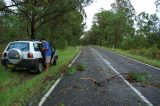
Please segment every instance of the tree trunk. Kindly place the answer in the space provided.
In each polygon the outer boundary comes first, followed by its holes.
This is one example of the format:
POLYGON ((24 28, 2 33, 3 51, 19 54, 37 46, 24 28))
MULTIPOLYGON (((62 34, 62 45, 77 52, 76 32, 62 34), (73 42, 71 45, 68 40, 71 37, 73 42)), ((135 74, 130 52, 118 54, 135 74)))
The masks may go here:
POLYGON ((115 37, 115 47, 117 47, 119 43, 120 39, 120 26, 121 28, 120 23, 120 19, 118 19, 116 25, 116 27, 115 32, 116 30, 115 37))
POLYGON ((118 40, 119 42, 118 38, 119 40, 118 29, 116 28, 115 40, 115 44, 114 44, 116 48, 118 45, 118 40))
POLYGON ((30 39, 34 39, 35 33, 35 16, 33 12, 32 14, 31 27, 31 32, 30 39))

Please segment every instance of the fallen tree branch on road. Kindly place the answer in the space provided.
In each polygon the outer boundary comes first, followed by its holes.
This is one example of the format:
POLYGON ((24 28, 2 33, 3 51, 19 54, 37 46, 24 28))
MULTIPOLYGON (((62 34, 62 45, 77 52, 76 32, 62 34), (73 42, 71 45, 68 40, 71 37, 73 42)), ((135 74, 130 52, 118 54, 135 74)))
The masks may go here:
POLYGON ((127 74, 128 76, 128 73, 122 73, 118 75, 116 75, 106 79, 103 81, 101 81, 99 82, 94 79, 89 77, 84 77, 80 79, 87 80, 89 80, 93 82, 95 84, 99 86, 103 86, 103 88, 105 84, 105 80, 107 80, 107 83, 109 83, 109 82, 117 77, 119 77, 119 75, 123 75, 127 74))
POLYGON ((93 82, 95 84, 99 86, 102 86, 102 82, 99 82, 92 78, 88 78, 90 77, 86 78, 80 78, 84 80, 89 80, 93 82))

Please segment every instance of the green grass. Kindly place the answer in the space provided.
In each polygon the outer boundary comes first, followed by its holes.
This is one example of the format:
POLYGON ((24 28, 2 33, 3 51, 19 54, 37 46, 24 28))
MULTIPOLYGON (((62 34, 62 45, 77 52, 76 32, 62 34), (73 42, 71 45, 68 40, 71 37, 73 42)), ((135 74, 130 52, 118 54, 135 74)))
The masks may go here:
POLYGON ((130 50, 126 50, 125 52, 125 50, 117 49, 113 48, 115 49, 103 47, 105 49, 110 51, 115 52, 122 55, 132 58, 145 63, 152 65, 156 67, 159 67, 160 69, 160 60, 158 59, 151 59, 141 55, 136 54, 132 54, 130 50))
POLYGON ((147 83, 147 82, 150 77, 151 76, 147 73, 143 72, 131 72, 128 74, 128 78, 127 79, 131 82, 136 82, 143 83, 147 83))
POLYGON ((18 106, 25 105, 26 102, 34 95, 38 93, 44 94, 54 82, 59 75, 61 73, 57 72, 64 66, 67 66, 77 53, 80 51, 73 47, 69 47, 64 50, 58 50, 59 56, 58 62, 56 66, 50 67, 49 71, 47 72, 43 72, 40 74, 27 73, 22 71, 23 72, 17 72, 5 71, 1 65, 0 66, 0 106, 18 106))
POLYGON ((68 75, 72 75, 77 71, 75 67, 70 67, 68 68, 67 69, 66 74, 68 75))
POLYGON ((82 64, 80 64, 76 66, 76 70, 79 71, 86 71, 84 65, 82 64))

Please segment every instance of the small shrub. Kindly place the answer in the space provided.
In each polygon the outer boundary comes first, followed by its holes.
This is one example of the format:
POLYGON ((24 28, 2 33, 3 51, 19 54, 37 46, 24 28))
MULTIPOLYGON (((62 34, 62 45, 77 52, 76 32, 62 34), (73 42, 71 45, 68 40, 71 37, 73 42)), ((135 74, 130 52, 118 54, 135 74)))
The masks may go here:
POLYGON ((72 75, 76 72, 76 68, 74 67, 69 67, 66 72, 67 75, 72 75))
POLYGON ((159 49, 156 47, 151 47, 153 48, 149 48, 144 54, 145 56, 151 58, 151 59, 155 59, 160 58, 160 49, 159 49))
POLYGON ((148 78, 150 77, 148 73, 134 72, 130 72, 127 77, 127 80, 131 82, 138 82, 142 83, 147 82, 148 78))
POLYGON ((134 39, 131 37, 129 36, 124 39, 122 41, 120 45, 122 49, 126 50, 129 49, 134 48, 135 44, 134 39))
POLYGON ((80 64, 76 66, 76 70, 79 71, 85 71, 84 65, 82 64, 80 64))

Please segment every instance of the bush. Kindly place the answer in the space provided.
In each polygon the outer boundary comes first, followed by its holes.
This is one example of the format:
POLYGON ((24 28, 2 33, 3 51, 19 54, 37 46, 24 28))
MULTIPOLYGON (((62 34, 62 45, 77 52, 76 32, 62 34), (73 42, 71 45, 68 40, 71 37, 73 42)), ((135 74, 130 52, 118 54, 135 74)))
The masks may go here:
POLYGON ((121 48, 126 50, 129 49, 136 47, 134 45, 134 39, 132 37, 128 36, 129 37, 124 38, 121 43, 120 46, 121 48))
POLYGON ((67 47, 67 41, 63 38, 62 38, 55 40, 54 44, 55 42, 55 47, 59 49, 65 49, 66 45, 67 47))
POLYGON ((154 59, 160 59, 160 49, 157 48, 157 47, 154 47, 150 48, 146 48, 136 49, 132 49, 128 50, 128 53, 130 53, 134 55, 140 55, 140 56, 149 58, 154 59))
POLYGON ((159 49, 156 47, 151 47, 153 48, 149 48, 144 54, 145 56, 153 59, 157 59, 160 58, 160 49, 159 49))
POLYGON ((147 82, 147 81, 150 77, 151 76, 147 73, 137 72, 130 72, 127 77, 127 81, 128 80, 131 82, 141 82, 142 83, 147 82))
POLYGON ((145 48, 149 47, 149 43, 147 37, 146 37, 143 35, 138 35, 134 36, 134 38, 135 48, 145 48))
POLYGON ((123 39, 121 43, 121 48, 126 50, 129 49, 142 48, 144 48, 149 47, 149 43, 146 37, 142 35, 137 35, 133 37, 132 36, 128 36, 123 39))
POLYGON ((158 49, 159 48, 160 50, 160 32, 156 33, 152 33, 148 36, 148 40, 150 43, 150 45, 156 45, 158 49))

